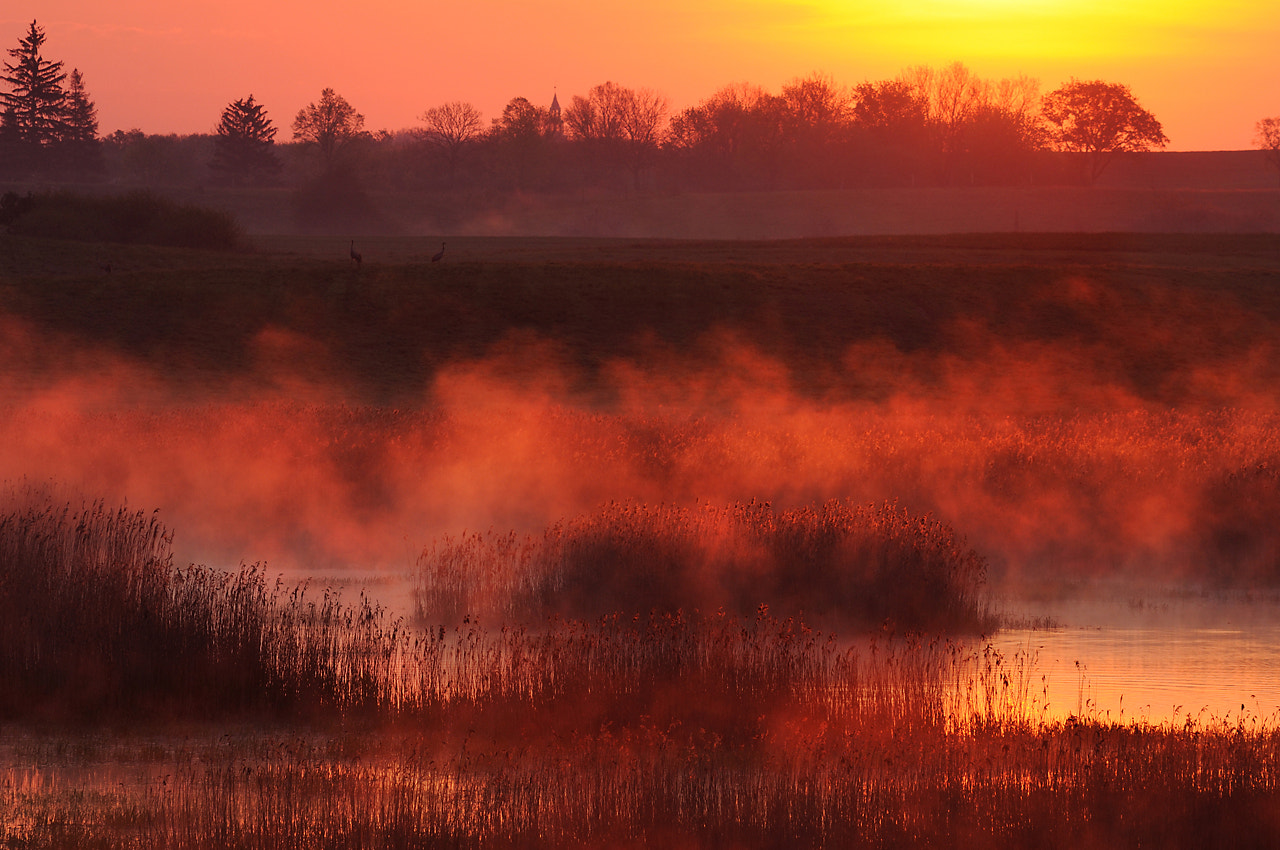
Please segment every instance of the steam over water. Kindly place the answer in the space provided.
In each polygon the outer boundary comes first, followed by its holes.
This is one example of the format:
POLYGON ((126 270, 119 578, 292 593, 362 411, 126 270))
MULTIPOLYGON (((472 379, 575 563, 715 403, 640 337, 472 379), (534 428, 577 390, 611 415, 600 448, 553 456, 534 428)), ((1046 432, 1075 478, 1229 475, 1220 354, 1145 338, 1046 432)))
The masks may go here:
MULTIPOLYGON (((174 536, 176 560, 228 567, 265 561, 267 571, 365 591, 399 614, 411 611, 410 581, 422 552, 444 535, 509 531, 534 535, 615 502, 719 506, 757 500, 784 510, 838 499, 861 504, 888 504, 944 522, 987 560, 992 589, 1017 601, 1011 613, 1056 619, 1061 628, 1002 632, 1000 647, 1035 651, 1053 715, 1092 712, 1167 718, 1174 714, 1278 711, 1275 602, 1236 600, 1279 582, 1280 414, 1274 397, 1274 338, 1244 304, 1146 281, 1122 293, 1089 273, 1063 272, 1008 310, 1002 298, 1022 283, 1021 272, 999 264, 1000 285, 963 287, 963 274, 912 268, 909 284, 881 314, 870 314, 892 275, 868 264, 851 277, 835 267, 813 271, 824 287, 871 291, 842 331, 861 335, 815 352, 795 332, 816 317, 806 312, 747 333, 714 324, 617 344, 626 328, 564 329, 587 354, 559 338, 518 327, 456 357, 416 349, 396 354, 427 377, 393 403, 369 403, 342 366, 362 351, 339 336, 268 323, 247 337, 242 371, 201 384, 203 360, 176 367, 69 340, 17 317, 0 321, 5 406, 0 414, 0 480, 50 490, 56 500, 98 499, 158 512, 174 536), (1084 583, 1121 576, 1137 589, 1030 599, 1028 589, 1066 576, 1084 583), (1153 593, 1169 586, 1205 589, 1209 597, 1153 593)), ((763 316, 807 271, 782 263, 751 272, 763 316)), ((372 315, 395 300, 365 281, 341 296, 372 315)), ((589 312, 608 302, 592 279, 572 291, 574 308, 589 312)), ((325 316, 306 313, 328 290, 290 295, 317 328, 325 316)), ((526 310, 561 316, 530 284, 526 310)), ((680 301, 673 286, 672 309, 714 316, 713 307, 680 301)), ((681 262, 681 286, 692 286, 708 267, 681 262)), ((628 287, 664 269, 627 265, 628 287)), ((551 286, 555 262, 537 271, 538 286, 551 286)), ((362 364, 376 373, 384 357, 362 364)), ((457 307, 455 325, 472 318, 457 307)))

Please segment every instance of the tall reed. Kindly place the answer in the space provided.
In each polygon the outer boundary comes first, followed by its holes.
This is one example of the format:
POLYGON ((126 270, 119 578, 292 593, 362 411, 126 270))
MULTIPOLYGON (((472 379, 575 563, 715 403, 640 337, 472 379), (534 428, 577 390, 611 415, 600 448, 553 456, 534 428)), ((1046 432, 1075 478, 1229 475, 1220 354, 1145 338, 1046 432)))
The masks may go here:
POLYGON ((466 613, 507 621, 536 621, 552 613, 591 618, 615 611, 636 612, 726 608, 744 614, 763 604, 835 627, 864 627, 888 620, 908 630, 979 631, 993 626, 985 594, 986 560, 956 537, 951 528, 933 518, 914 516, 896 505, 867 506, 831 500, 821 505, 782 511, 762 502, 737 503, 724 508, 612 503, 597 512, 551 526, 540 536, 493 532, 440 539, 422 553, 417 566, 415 596, 418 618, 457 622, 466 613))

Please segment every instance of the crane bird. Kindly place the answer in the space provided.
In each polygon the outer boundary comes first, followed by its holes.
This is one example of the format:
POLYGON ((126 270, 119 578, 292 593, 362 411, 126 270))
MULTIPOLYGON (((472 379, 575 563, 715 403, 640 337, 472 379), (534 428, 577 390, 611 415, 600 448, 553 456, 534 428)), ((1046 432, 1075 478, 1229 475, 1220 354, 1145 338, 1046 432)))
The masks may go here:
POLYGON ((358 267, 362 264, 362 254, 354 249, 354 242, 352 239, 350 250, 350 257, 358 267))
POLYGON ((442 246, 440 251, 435 254, 431 257, 431 262, 437 262, 441 261, 444 255, 445 247, 447 243, 442 242, 442 246))

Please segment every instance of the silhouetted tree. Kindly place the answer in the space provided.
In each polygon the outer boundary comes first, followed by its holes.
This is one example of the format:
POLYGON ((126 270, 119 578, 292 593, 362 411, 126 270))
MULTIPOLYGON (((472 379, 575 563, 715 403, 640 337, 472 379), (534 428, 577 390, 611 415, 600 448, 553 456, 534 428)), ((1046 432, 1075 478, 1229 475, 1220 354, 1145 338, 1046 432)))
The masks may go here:
POLYGON ((665 96, 648 89, 630 89, 609 81, 592 87, 587 97, 574 96, 564 113, 564 123, 572 138, 586 145, 590 153, 610 164, 625 165, 632 173, 634 184, 639 185, 641 171, 649 165, 662 140, 663 126, 669 107, 665 96))
POLYGON ((858 153, 863 165, 866 181, 880 184, 913 181, 924 166, 928 142, 928 106, 922 94, 903 79, 861 83, 853 89, 852 119, 858 153))
POLYGON ((33 20, 25 37, 20 39, 18 47, 7 50, 14 61, 4 63, 4 72, 0 77, 11 89, 1 96, 4 104, 2 136, 6 144, 7 158, 14 159, 19 167, 38 167, 47 163, 44 153, 61 139, 64 128, 64 103, 66 95, 62 85, 66 78, 62 62, 47 60, 40 53, 46 37, 43 29, 33 20))
POLYGON ((70 143, 97 143, 99 126, 96 106, 88 96, 80 69, 73 69, 70 75, 64 102, 64 125, 61 140, 70 143))
POLYGON ((69 77, 63 107, 63 126, 57 145, 59 152, 58 165, 70 175, 85 177, 101 173, 104 168, 102 145, 98 135, 99 124, 96 107, 88 95, 81 72, 74 68, 69 77))
POLYGON ((493 119, 489 137, 496 147, 500 164, 499 171, 506 171, 508 179, 517 187, 524 188, 530 183, 537 169, 540 157, 546 145, 550 119, 547 110, 533 104, 526 97, 518 96, 511 99, 504 107, 500 117, 493 119))
POLYGON ((664 137, 665 123, 669 110, 669 105, 666 97, 651 89, 643 88, 629 91, 624 103, 623 120, 623 131, 626 141, 627 158, 632 174, 634 186, 638 188, 641 182, 641 174, 651 165, 664 137))
POLYGON ((1083 81, 1073 80, 1045 96, 1042 103, 1042 113, 1047 124, 1049 141, 1057 150, 1084 153, 1090 182, 1095 181, 1117 154, 1164 148, 1169 143, 1159 121, 1148 111, 1140 106, 1127 86, 1098 80, 1083 81))
POLYGON ((905 127, 922 128, 928 117, 928 104, 914 86, 900 79, 875 82, 867 82, 857 85, 853 92, 853 120, 862 127, 886 130, 897 130, 905 127))
POLYGON ((332 167, 344 151, 348 150, 354 142, 369 137, 364 130, 364 117, 331 88, 324 88, 318 101, 307 105, 298 112, 292 127, 294 140, 316 146, 326 167, 332 167))
POLYGON ((899 79, 911 86, 926 107, 927 122, 943 163, 941 178, 950 183, 959 177, 964 151, 964 140, 966 129, 985 104, 989 83, 977 76, 962 63, 956 62, 941 69, 924 66, 917 66, 904 71, 899 79))
POLYGON ((829 186, 840 176, 845 164, 839 155, 847 142, 850 123, 851 98, 847 88, 836 84, 829 76, 815 73, 803 78, 798 78, 783 86, 781 98, 790 157, 790 170, 799 184, 813 186, 829 186))
POLYGON ((103 149, 108 169, 115 179, 137 186, 156 187, 194 186, 207 182, 207 167, 212 155, 214 137, 210 135, 147 134, 137 129, 126 131, 115 131, 103 139, 103 149))
POLYGON ((1030 154, 1045 147, 1045 130, 1040 115, 1039 80, 1024 76, 985 83, 980 102, 963 127, 960 138, 961 167, 967 167, 970 182, 1005 184, 1017 182, 1025 178, 1029 170, 1030 154))
POLYGON ((214 152, 209 166, 227 181, 233 183, 260 183, 278 174, 282 166, 275 150, 275 138, 277 131, 262 104, 257 103, 251 93, 247 98, 234 101, 223 110, 214 141, 214 152))
POLYGON ((454 183, 458 165, 466 148, 473 144, 481 135, 483 127, 481 112, 469 102, 453 101, 426 110, 419 118, 426 126, 422 134, 427 143, 439 152, 448 166, 450 184, 454 183))
POLYGON ((741 84, 725 87, 697 106, 687 109, 672 119, 667 144, 685 166, 692 181, 702 185, 717 185, 736 188, 763 188, 773 186, 778 176, 786 134, 784 105, 781 98, 757 86, 741 84))
POLYGON ((564 123, 570 134, 576 140, 592 142, 619 142, 624 136, 623 122, 629 90, 610 81, 593 86, 586 97, 575 95, 564 112, 564 123))
POLYGON ((1280 117, 1269 117, 1261 120, 1257 123, 1255 129, 1256 133, 1254 141, 1255 145, 1263 151, 1266 161, 1280 171, 1280 117))

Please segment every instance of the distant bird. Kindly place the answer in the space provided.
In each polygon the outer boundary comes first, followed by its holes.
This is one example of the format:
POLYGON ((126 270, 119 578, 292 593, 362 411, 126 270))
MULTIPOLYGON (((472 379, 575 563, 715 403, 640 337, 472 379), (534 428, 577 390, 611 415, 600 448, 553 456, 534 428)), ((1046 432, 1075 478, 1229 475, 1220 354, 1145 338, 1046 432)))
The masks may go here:
POLYGON ((440 251, 435 254, 431 258, 431 262, 437 262, 441 261, 444 255, 446 243, 442 241, 442 247, 440 251))
POLYGON ((362 264, 362 254, 354 249, 354 242, 352 239, 350 250, 350 257, 358 267, 362 264))
POLYGON ((107 274, 111 274, 112 270, 112 267, 110 263, 101 265, 101 269, 107 274))

